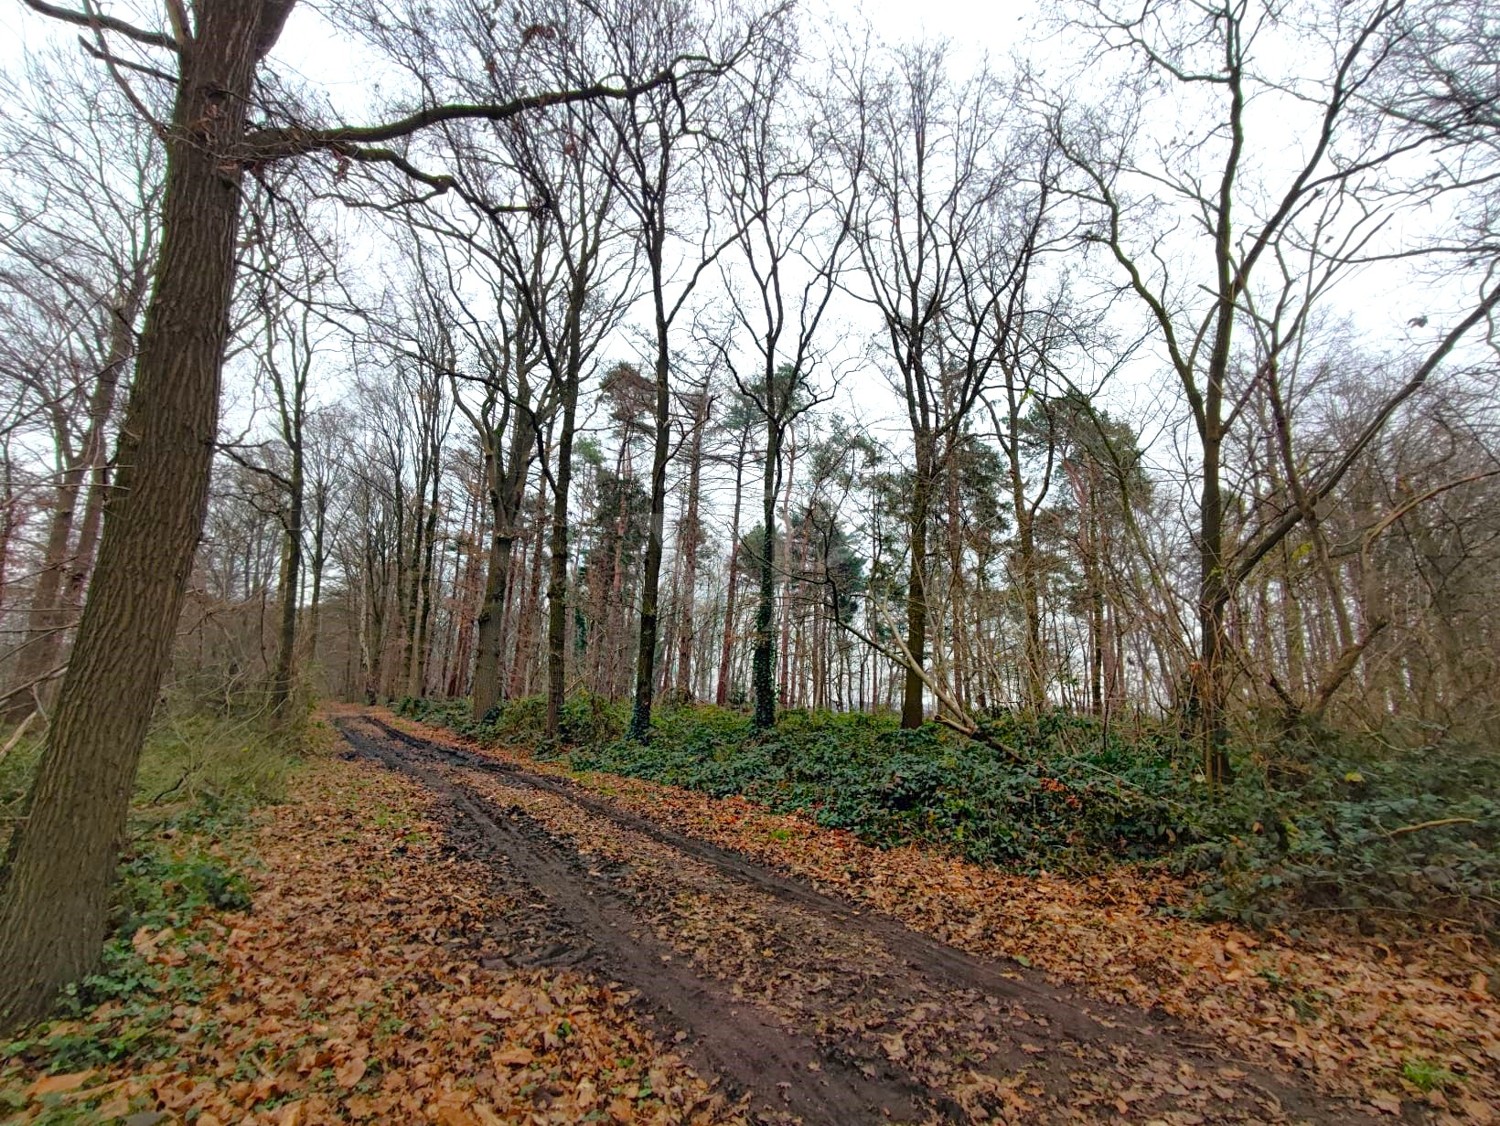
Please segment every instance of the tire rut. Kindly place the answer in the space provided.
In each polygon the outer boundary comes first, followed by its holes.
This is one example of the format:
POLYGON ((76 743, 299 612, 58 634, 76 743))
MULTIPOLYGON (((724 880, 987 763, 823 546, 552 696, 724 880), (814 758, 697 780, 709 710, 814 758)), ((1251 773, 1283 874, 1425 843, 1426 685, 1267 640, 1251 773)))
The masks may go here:
POLYGON ((647 1008, 684 1034, 678 1049, 706 1073, 722 1075, 736 1095, 749 1095, 752 1109, 760 1120, 837 1124, 864 1121, 925 1122, 956 1117, 944 1098, 889 1068, 871 1075, 804 1035, 779 1024, 753 1004, 730 995, 677 960, 637 919, 623 896, 579 862, 577 855, 524 816, 495 817, 480 798, 342 720, 335 725, 347 743, 362 755, 416 779, 450 803, 479 839, 462 843, 503 861, 523 883, 546 899, 563 928, 547 927, 555 941, 532 963, 592 966, 637 992, 647 1008))
POLYGON ((489 777, 507 789, 543 793, 700 863, 737 885, 787 905, 786 920, 806 912, 829 931, 873 941, 904 973, 880 992, 884 1005, 930 1005, 934 997, 955 1006, 984 1037, 991 1059, 975 1068, 994 1078, 1024 1074, 1061 1120, 1081 1120, 1069 1107, 1069 1095, 1101 1090, 1100 1073, 1112 1072, 1124 1082, 1145 1064, 1160 1070, 1163 1060, 1208 1069, 1232 1063, 1244 1076, 1235 1095, 1214 1104, 1208 1121, 1368 1122, 1374 1120, 1341 1102, 1310 1093, 1257 1065, 1234 1058, 1219 1045, 1196 1041, 1178 1024, 1120 1006, 1086 1001, 1048 983, 1037 972, 977 958, 868 908, 862 909, 720 846, 679 833, 580 791, 576 786, 439 740, 419 738, 371 716, 359 716, 377 740, 337 723, 346 740, 390 766, 413 774, 455 803, 536 887, 552 890, 586 882, 581 902, 560 912, 573 931, 599 938, 602 949, 584 959, 612 966, 672 1023, 704 1036, 701 1059, 744 1091, 753 1093, 763 1114, 776 1104, 770 1083, 783 1100, 783 1110, 812 1122, 870 1121, 905 1113, 966 1119, 949 1095, 882 1059, 861 1058, 845 1044, 830 1044, 796 1032, 684 966, 662 959, 666 944, 641 930, 640 907, 604 874, 579 863, 578 852, 517 809, 505 808, 497 821, 493 804, 412 758, 424 758, 489 777), (1023 1040, 1021 1034, 1049 1045, 1045 1050, 1023 1040), (1017 1015, 998 1015, 993 1001, 1017 1015), (855 1101, 866 1109, 850 1116, 855 1101), (842 1088, 831 1102, 830 1085, 842 1088), (815 1058, 821 1072, 806 1069, 815 1058))

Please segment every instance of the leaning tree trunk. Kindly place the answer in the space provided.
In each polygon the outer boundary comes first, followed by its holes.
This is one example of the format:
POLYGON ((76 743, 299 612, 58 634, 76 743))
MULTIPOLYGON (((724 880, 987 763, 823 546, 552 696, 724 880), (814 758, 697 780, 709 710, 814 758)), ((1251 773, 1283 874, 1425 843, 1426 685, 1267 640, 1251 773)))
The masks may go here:
POLYGON ((16 665, 15 684, 2 718, 15 723, 23 720, 38 706, 33 702, 41 699, 43 683, 52 676, 61 649, 60 635, 66 624, 67 614, 63 602, 63 579, 71 543, 75 512, 87 471, 82 456, 69 453, 67 466, 54 490, 53 512, 50 520, 43 561, 29 609, 26 636, 20 649, 16 665))
POLYGON ((255 67, 274 41, 291 5, 198 0, 196 33, 183 51, 167 150, 161 252, 119 445, 119 473, 107 504, 100 554, 24 820, 15 830, 0 896, 0 1028, 11 1028, 43 1014, 55 991, 89 973, 98 960, 107 925, 108 903, 138 760, 161 682, 164 677, 204 515, 218 419, 218 398, 234 276, 242 170, 228 153, 242 133, 255 67))
MULTIPOLYGON (((102 472, 106 459, 104 446, 109 417, 113 411, 119 379, 135 348, 134 324, 142 299, 141 285, 134 285, 110 311, 109 353, 90 396, 87 429, 80 451, 68 466, 57 491, 57 501, 45 557, 45 568, 40 576, 33 604, 28 636, 17 665, 16 683, 23 686, 50 676, 62 651, 62 634, 79 604, 78 598, 92 563, 99 530, 99 515, 107 482, 102 472), (73 519, 81 497, 85 510, 76 545, 72 541, 73 519)), ((10 703, 8 718, 21 719, 30 711, 32 695, 18 692, 10 703)))

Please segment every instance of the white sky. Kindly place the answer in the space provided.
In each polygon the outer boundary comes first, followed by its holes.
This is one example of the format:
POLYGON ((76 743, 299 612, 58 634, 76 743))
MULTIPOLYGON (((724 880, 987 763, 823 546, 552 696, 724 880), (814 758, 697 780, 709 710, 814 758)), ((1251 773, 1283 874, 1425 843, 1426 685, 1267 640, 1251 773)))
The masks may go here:
MULTIPOLYGON (((1012 52, 1054 69, 1060 61, 1055 41, 1039 39, 1037 22, 1057 12, 1055 4, 1021 0, 1004 3, 979 3, 962 0, 867 0, 862 6, 831 0, 809 0, 807 11, 810 24, 868 18, 882 38, 894 41, 930 36, 950 38, 954 46, 954 62, 961 65, 987 53, 1000 64, 1012 52)), ((319 14, 317 6, 305 1, 296 7, 272 58, 278 69, 305 77, 353 121, 370 120, 366 106, 371 74, 379 71, 378 61, 341 37, 319 14)), ((1333 298, 1333 304, 1356 324, 1360 338, 1373 348, 1398 347, 1425 333, 1407 328, 1408 319, 1422 313, 1432 318, 1424 337, 1434 339, 1462 295, 1427 282, 1418 296, 1408 271, 1392 267, 1366 271, 1345 283, 1333 298)), ((24 48, 33 48, 50 39, 72 40, 76 33, 14 4, 0 7, 0 61, 11 66, 24 48)), ((1114 401, 1140 405, 1160 383, 1162 368, 1159 351, 1151 348, 1117 390, 1114 401)), ((831 333, 846 325, 861 335, 875 328, 860 306, 846 301, 833 309, 827 325, 831 333)), ((872 421, 879 412, 871 407, 873 387, 860 381, 847 390, 844 412, 872 421)), ((1251 137, 1252 148, 1276 158, 1275 144, 1251 137)), ((1272 114, 1259 123, 1267 133, 1286 132, 1272 114)), ((128 17, 135 4, 106 4, 105 9, 128 17)), ((159 11, 147 0, 135 0, 145 12, 159 11)), ((1281 151, 1291 155, 1297 137, 1281 151)))

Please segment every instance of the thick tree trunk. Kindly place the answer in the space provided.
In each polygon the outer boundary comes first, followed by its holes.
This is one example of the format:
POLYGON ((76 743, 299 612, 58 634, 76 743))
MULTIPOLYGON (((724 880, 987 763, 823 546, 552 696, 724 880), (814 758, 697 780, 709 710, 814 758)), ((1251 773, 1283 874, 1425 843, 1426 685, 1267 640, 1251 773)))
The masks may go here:
POLYGON ((472 712, 475 720, 482 720, 500 699, 500 663, 503 638, 503 622, 514 541, 509 524, 495 503, 492 507, 494 527, 491 535, 482 607, 478 618, 476 636, 477 654, 472 697, 472 712))
POLYGON ((498 464, 498 434, 490 439, 494 447, 487 457, 488 492, 492 526, 484 595, 476 632, 477 657, 474 677, 472 709, 475 720, 482 719, 501 697, 500 670, 504 631, 503 624, 512 559, 516 520, 524 494, 526 456, 530 441, 529 425, 518 413, 513 425, 507 462, 503 467, 498 464))
POLYGON ((196 35, 183 53, 169 138, 162 220, 163 242, 119 449, 120 474, 108 500, 99 559, 28 806, 29 816, 15 831, 0 897, 0 1029, 40 1016, 58 988, 87 974, 96 963, 106 931, 109 895, 138 761, 159 688, 165 674, 204 513, 218 419, 218 395, 234 277, 242 169, 225 155, 242 133, 255 67, 274 41, 291 5, 198 0, 196 35))

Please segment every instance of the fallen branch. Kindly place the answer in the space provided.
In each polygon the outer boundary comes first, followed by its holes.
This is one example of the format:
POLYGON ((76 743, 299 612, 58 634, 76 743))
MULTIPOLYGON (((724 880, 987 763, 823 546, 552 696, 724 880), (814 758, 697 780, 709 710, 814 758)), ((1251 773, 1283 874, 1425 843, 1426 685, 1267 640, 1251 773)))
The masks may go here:
POLYGON ((33 711, 22 721, 0 750, 0 760, 4 759, 17 745, 39 713, 38 711, 33 711))

